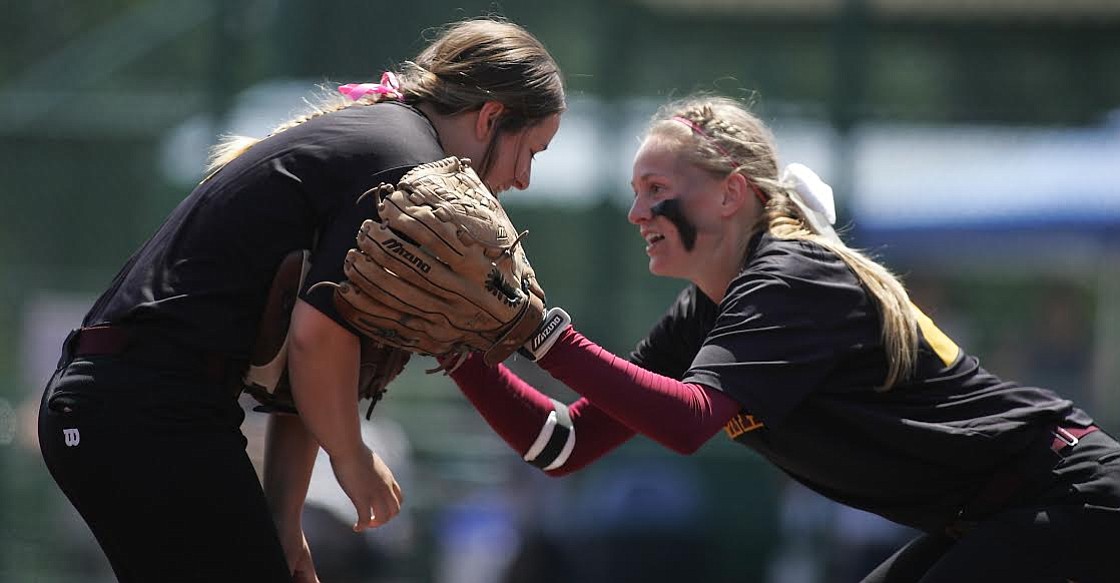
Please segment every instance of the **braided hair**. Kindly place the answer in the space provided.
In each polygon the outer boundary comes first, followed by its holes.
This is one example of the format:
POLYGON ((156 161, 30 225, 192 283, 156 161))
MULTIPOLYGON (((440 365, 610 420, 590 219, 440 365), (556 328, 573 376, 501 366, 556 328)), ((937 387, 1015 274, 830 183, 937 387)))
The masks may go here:
POLYGON ((765 124, 738 101, 720 96, 694 96, 664 105, 653 117, 647 134, 671 140, 676 143, 680 153, 689 163, 721 177, 733 172, 742 174, 765 201, 765 211, 752 229, 752 233, 764 228, 775 238, 811 241, 827 249, 841 258, 855 274, 878 305, 882 326, 881 334, 888 358, 888 372, 880 390, 889 389, 912 374, 917 357, 918 334, 917 317, 904 286, 890 270, 858 250, 850 248, 837 237, 816 232, 791 196, 795 186, 781 180, 774 137, 765 124))

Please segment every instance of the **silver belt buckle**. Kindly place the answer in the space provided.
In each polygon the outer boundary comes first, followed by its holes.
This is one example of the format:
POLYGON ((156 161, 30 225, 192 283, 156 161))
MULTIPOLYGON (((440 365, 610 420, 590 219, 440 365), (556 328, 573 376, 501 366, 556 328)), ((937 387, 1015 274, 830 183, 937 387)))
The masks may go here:
POLYGON ((1062 427, 1056 427, 1053 432, 1056 437, 1066 443, 1070 447, 1074 447, 1079 443, 1079 439, 1062 427))

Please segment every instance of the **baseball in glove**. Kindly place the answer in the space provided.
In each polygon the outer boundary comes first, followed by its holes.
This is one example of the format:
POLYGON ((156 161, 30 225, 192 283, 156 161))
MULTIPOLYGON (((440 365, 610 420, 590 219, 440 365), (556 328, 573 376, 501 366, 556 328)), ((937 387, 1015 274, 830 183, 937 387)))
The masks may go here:
POLYGON ((334 302, 341 315, 365 334, 386 344, 413 352, 441 356, 480 350, 491 367, 519 349, 537 330, 544 316, 544 293, 520 244, 525 233, 518 234, 502 207, 473 170, 468 159, 451 157, 418 166, 405 174, 396 186, 384 184, 366 193, 377 196, 379 221, 366 220, 357 236, 357 247, 348 253, 343 267, 347 280, 335 289, 334 302))
MULTIPOLYGON (((260 403, 254 410, 269 413, 298 414, 288 378, 287 367, 288 332, 293 308, 309 266, 309 251, 299 250, 291 253, 283 260, 273 280, 248 367, 242 379, 242 387, 260 403)), ((361 355, 357 399, 371 399, 365 418, 370 419, 374 407, 384 394, 389 383, 401 373, 411 354, 400 349, 382 344, 371 338, 361 337, 361 355)))

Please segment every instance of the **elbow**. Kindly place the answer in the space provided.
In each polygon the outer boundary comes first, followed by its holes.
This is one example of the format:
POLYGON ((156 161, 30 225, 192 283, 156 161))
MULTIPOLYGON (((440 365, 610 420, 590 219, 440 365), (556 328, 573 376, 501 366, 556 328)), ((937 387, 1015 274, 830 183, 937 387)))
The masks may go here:
POLYGON ((667 447, 677 453, 686 456, 691 456, 698 450, 701 444, 687 443, 689 444, 675 444, 667 445, 667 447))
POLYGON ((686 434, 680 435, 668 440, 658 440, 663 446, 679 454, 687 456, 693 455, 707 442, 710 436, 686 434))
MULTIPOLYGON (((311 352, 318 346, 323 344, 324 337, 321 327, 313 325, 309 325, 308 319, 301 319, 290 326, 285 341, 287 348, 288 354, 305 353, 311 352)), ((310 324, 314 324, 313 320, 310 324)))
POLYGON ((316 345, 316 340, 309 331, 302 327, 298 327, 292 326, 286 339, 288 354, 299 353, 304 353, 316 345))
POLYGON ((335 354, 359 348, 359 338, 312 306, 299 300, 293 310, 292 317, 285 340, 289 353, 312 353, 319 354, 326 353, 335 354))

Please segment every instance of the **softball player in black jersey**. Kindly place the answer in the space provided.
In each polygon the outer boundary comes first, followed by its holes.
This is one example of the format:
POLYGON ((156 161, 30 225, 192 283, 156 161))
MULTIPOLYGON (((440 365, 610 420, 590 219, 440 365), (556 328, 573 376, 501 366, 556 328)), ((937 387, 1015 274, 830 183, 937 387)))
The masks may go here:
POLYGON ((374 200, 360 195, 382 183, 394 183, 413 166, 452 155, 471 158, 493 192, 529 186, 533 155, 545 149, 558 128, 566 100, 557 64, 537 39, 513 23, 475 19, 450 26, 398 74, 386 73, 380 82, 342 86, 344 96, 282 126, 266 139, 234 138, 217 148, 210 175, 176 208, 155 234, 133 255, 67 341, 58 368, 44 392, 39 421, 40 448, 52 476, 89 525, 121 582, 318 581, 299 521, 313 462, 320 445, 329 455, 334 474, 357 511, 355 530, 381 525, 397 513, 403 496, 390 470, 361 442, 356 403, 360 340, 335 311, 328 290, 306 291, 318 281, 343 281, 343 260, 364 220, 376 216, 374 200), (288 372, 300 416, 275 416, 270 420, 263 488, 246 454, 237 395, 273 277, 283 258, 300 249, 313 249, 310 270, 293 311, 288 348, 288 372))
POLYGON ((551 400, 503 367, 490 369, 473 357, 451 375, 486 420, 525 460, 556 476, 577 471, 639 432, 680 453, 691 453, 719 432, 757 452, 795 480, 836 501, 874 513, 925 532, 864 578, 865 583, 952 583, 986 581, 1102 583, 1120 581, 1115 542, 1120 539, 1120 445, 1073 403, 1048 390, 1005 381, 983 369, 913 304, 899 281, 884 267, 845 245, 831 227, 835 219, 831 189, 806 167, 794 164, 779 170, 769 130, 737 101, 703 96, 667 105, 656 115, 633 165, 634 201, 628 217, 645 240, 650 272, 691 282, 627 359, 617 358, 565 325, 527 353, 537 364, 583 396, 570 405, 551 400))

